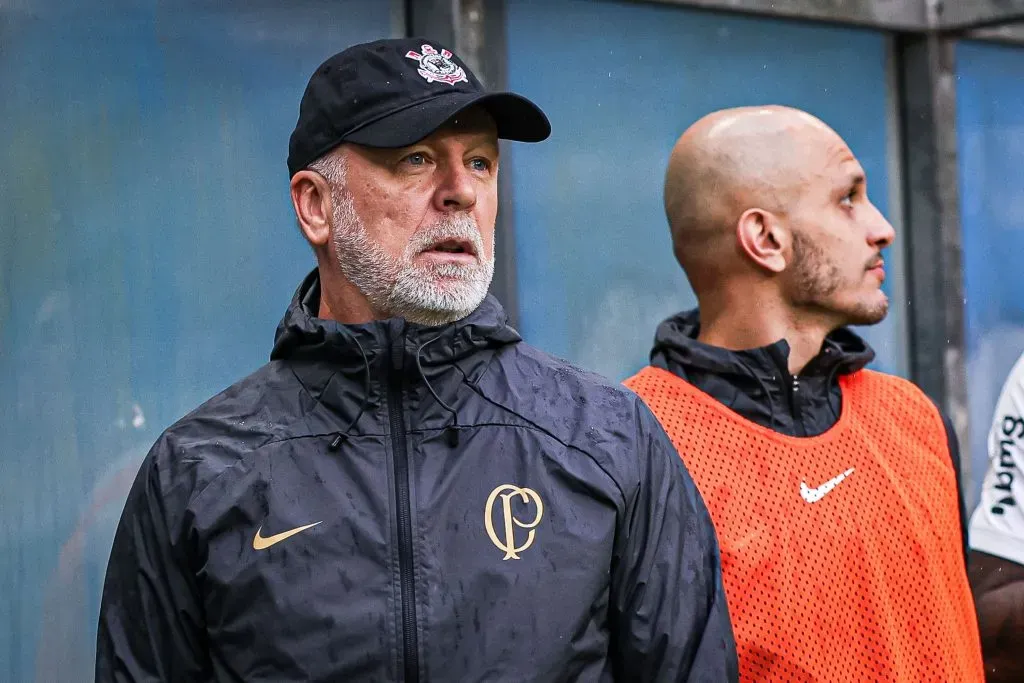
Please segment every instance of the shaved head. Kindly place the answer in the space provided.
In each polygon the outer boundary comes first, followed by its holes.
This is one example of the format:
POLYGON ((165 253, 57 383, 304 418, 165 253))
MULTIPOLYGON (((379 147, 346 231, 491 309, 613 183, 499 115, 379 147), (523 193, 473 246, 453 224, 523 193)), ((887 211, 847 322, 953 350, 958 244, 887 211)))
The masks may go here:
POLYGON ((782 106, 755 106, 717 111, 702 118, 685 131, 673 148, 665 177, 664 200, 675 256, 684 269, 702 308, 734 308, 746 299, 770 300, 790 318, 806 314, 842 324, 878 322, 885 313, 887 301, 879 289, 881 252, 893 239, 892 228, 867 198, 866 175, 850 148, 831 127, 804 111, 782 106))
POLYGON ((671 154, 665 180, 664 200, 676 256, 693 282, 695 276, 699 281, 709 259, 723 266, 720 247, 732 237, 738 218, 748 209, 757 207, 783 216, 799 193, 799 189, 813 171, 813 160, 807 157, 821 152, 822 142, 845 145, 836 133, 818 119, 803 111, 778 106, 736 108, 715 112, 697 121, 679 139, 671 154))

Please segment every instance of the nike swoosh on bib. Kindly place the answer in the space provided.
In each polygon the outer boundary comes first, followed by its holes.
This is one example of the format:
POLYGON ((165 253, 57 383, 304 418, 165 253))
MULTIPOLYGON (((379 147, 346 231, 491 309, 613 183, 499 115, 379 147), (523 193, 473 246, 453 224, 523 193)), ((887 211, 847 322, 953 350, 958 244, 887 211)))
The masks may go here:
POLYGON ((849 469, 833 478, 816 488, 810 488, 805 482, 801 482, 800 487, 800 493, 802 498, 808 503, 815 503, 819 501, 849 476, 853 473, 855 468, 849 468, 849 469))

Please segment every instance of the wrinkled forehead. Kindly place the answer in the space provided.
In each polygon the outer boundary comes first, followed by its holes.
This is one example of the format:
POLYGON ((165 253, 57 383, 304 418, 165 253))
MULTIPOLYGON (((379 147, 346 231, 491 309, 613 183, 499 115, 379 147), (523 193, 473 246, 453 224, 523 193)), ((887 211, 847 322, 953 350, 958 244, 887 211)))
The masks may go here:
POLYGON ((831 145, 827 149, 825 168, 829 176, 839 183, 847 183, 855 181, 865 181, 865 172, 861 164, 849 146, 840 138, 836 137, 838 141, 831 145))
POLYGON ((846 182, 851 178, 864 175, 863 168, 848 144, 834 131, 829 128, 807 127, 797 135, 794 146, 798 153, 798 163, 802 164, 805 172, 809 176, 828 180, 835 183, 846 182))
POLYGON ((864 171, 849 146, 832 130, 810 130, 804 127, 796 134, 781 139, 771 152, 777 155, 769 167, 773 170, 763 176, 771 185, 775 197, 786 207, 807 202, 814 206, 833 201, 835 194, 843 193, 864 180, 864 171))

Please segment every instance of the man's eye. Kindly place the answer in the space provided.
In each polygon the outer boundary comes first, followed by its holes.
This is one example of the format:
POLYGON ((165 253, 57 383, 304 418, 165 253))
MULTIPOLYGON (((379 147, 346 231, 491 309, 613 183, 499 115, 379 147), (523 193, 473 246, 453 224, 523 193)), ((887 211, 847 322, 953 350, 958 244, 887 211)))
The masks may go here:
POLYGON ((489 170, 490 166, 490 162, 486 160, 481 158, 471 160, 471 165, 474 170, 481 171, 485 171, 489 170))
POLYGON ((846 195, 842 198, 841 203, 844 206, 852 206, 855 197, 857 193, 855 189, 846 195))
POLYGON ((426 159, 424 155, 420 153, 415 153, 406 157, 406 161, 411 165, 416 166, 422 165, 426 163, 426 159))

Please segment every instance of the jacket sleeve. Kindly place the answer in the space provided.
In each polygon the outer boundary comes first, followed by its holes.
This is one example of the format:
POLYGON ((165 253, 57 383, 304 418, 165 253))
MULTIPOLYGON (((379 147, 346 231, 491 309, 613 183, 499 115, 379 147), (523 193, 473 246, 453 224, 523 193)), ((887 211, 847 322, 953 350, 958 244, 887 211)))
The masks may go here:
POLYGON ((158 464, 170 451, 162 439, 147 456, 131 489, 115 535, 103 588, 98 629, 95 678, 96 683, 156 681, 202 681, 211 679, 200 598, 194 577, 183 554, 173 543, 169 523, 172 518, 180 519, 181 513, 168 512, 184 508, 186 502, 164 494, 158 464))
POLYGON ((932 402, 938 412, 943 424, 946 434, 952 466, 955 474, 958 499, 958 510, 960 518, 961 536, 961 544, 964 558, 966 564, 968 549, 968 520, 962 482, 961 463, 961 457, 958 437, 950 419, 942 410, 938 403, 933 400, 932 402))
POLYGON ((638 476, 631 491, 627 490, 627 511, 618 537, 612 578, 613 658, 616 680, 662 682, 705 681, 725 682, 738 680, 737 656, 722 581, 717 538, 702 498, 666 434, 645 405, 638 401, 638 476))

